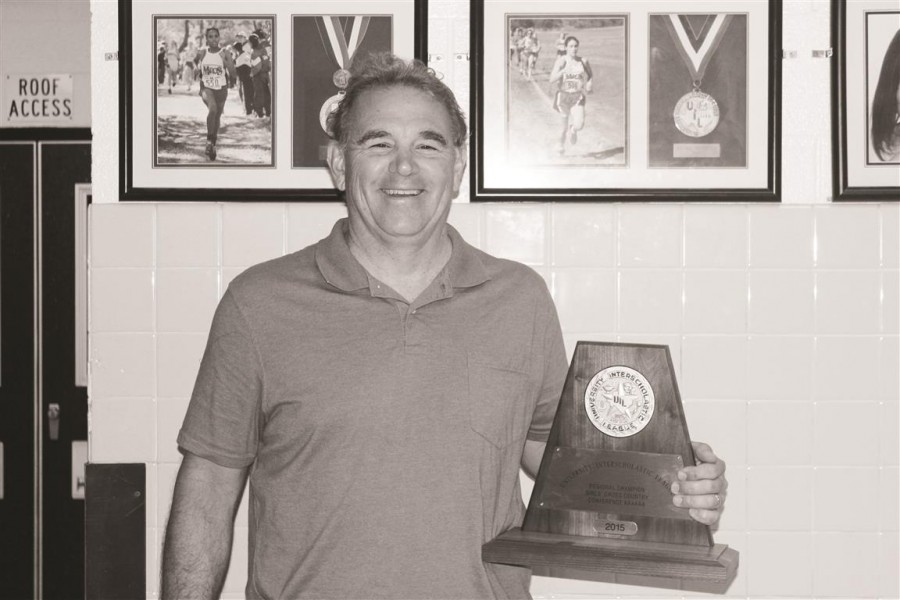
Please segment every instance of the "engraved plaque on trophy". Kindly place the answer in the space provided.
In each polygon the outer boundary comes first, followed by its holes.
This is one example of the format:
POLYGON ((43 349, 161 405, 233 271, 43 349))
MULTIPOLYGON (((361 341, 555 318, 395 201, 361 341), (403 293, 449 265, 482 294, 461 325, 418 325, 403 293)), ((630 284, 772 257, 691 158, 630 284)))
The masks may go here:
POLYGON ((687 509, 674 506, 670 489, 681 467, 695 462, 668 346, 588 342, 578 342, 522 527, 508 531, 483 546, 484 561, 532 567, 533 574, 707 592, 724 592, 736 576, 738 552, 713 541, 709 527, 691 519, 687 509))

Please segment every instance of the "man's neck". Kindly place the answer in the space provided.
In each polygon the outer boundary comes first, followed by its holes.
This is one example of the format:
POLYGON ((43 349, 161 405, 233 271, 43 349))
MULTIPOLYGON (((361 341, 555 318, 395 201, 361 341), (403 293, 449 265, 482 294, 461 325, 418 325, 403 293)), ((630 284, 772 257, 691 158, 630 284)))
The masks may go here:
POLYGON ((437 234, 426 240, 419 242, 404 240, 389 244, 381 243, 365 233, 356 236, 351 225, 348 235, 348 245, 352 254, 371 275, 391 287, 411 304, 428 286, 449 261, 452 251, 452 244, 445 226, 437 234))

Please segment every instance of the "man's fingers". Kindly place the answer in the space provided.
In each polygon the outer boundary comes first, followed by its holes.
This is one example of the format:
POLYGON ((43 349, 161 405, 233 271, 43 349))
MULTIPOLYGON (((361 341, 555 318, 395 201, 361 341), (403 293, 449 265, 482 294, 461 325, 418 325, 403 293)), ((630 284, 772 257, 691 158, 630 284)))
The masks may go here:
POLYGON ((720 517, 720 513, 718 510, 690 509, 689 513, 693 519, 707 525, 713 525, 717 523, 720 517))
POLYGON ((704 479, 693 481, 684 481, 676 482, 672 487, 672 492, 678 494, 691 495, 724 494, 727 489, 727 483, 724 478, 717 478, 715 479, 704 479))
POLYGON ((720 510, 724 504, 725 498, 725 493, 712 493, 714 494, 691 495, 686 495, 678 494, 673 497, 673 503, 677 506, 685 508, 694 508, 712 510, 720 510))
POLYGON ((697 459, 705 463, 714 463, 719 459, 708 444, 701 442, 692 442, 692 446, 697 459))
POLYGON ((726 467, 725 462, 717 458, 716 462, 710 463, 705 462, 697 466, 691 466, 683 468, 679 473, 679 479, 683 481, 692 481, 706 479, 714 479, 720 477, 724 474, 726 467))

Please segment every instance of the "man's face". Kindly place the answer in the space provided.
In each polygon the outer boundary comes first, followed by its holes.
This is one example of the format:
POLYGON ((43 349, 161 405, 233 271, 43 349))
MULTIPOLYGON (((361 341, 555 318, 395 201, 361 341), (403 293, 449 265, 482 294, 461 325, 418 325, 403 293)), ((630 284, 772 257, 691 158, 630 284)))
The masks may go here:
POLYGON ((218 31, 214 30, 207 30, 206 34, 206 38, 208 46, 212 48, 218 47, 219 41, 219 35, 218 31))
POLYGON ((453 136, 450 117, 442 104, 423 91, 401 86, 370 90, 360 96, 351 116, 347 147, 342 150, 334 141, 329 150, 329 162, 337 188, 345 190, 352 232, 372 236, 383 245, 401 241, 418 241, 426 239, 440 231, 446 221, 452 199, 457 195, 465 165, 465 151, 453 145, 453 136))

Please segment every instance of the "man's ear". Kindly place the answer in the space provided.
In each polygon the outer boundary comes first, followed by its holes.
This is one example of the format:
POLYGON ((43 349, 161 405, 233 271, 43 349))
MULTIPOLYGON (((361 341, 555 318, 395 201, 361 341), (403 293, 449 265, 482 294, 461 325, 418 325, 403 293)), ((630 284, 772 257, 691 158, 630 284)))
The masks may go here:
POLYGON ((466 167, 468 155, 468 146, 465 142, 455 149, 456 156, 453 169, 454 183, 454 196, 458 193, 461 185, 461 181, 466 167))
POLYGON ((328 145, 326 158, 330 173, 335 187, 341 191, 345 191, 345 165, 343 148, 337 141, 331 140, 328 145))

